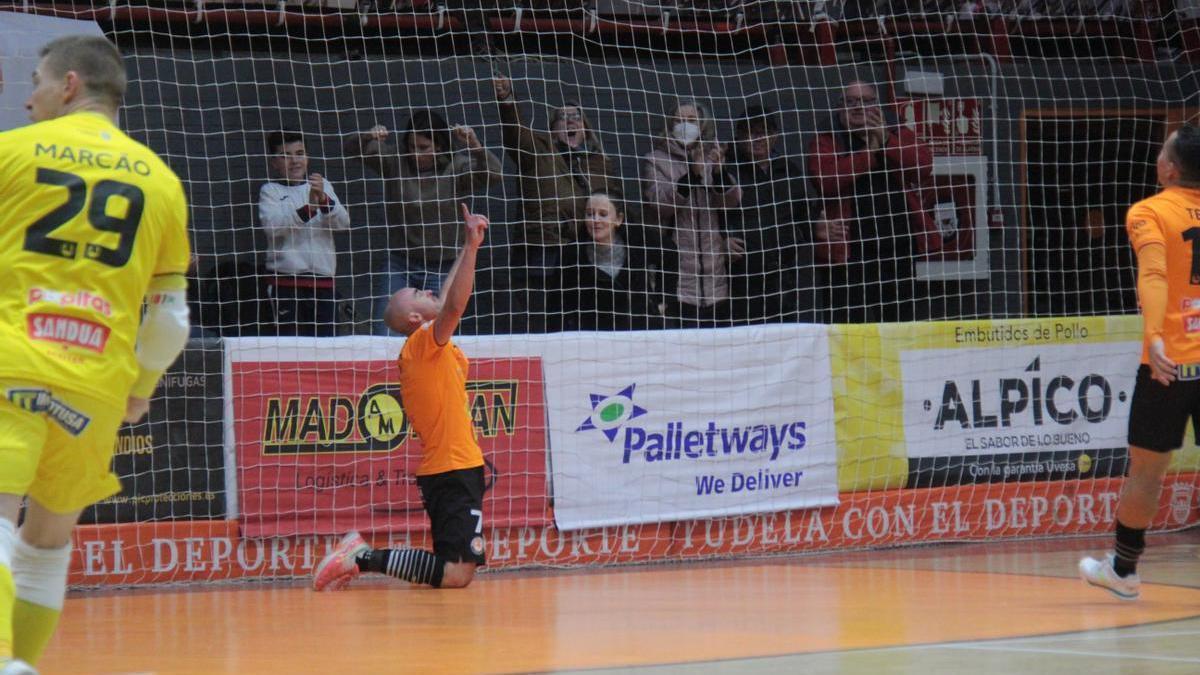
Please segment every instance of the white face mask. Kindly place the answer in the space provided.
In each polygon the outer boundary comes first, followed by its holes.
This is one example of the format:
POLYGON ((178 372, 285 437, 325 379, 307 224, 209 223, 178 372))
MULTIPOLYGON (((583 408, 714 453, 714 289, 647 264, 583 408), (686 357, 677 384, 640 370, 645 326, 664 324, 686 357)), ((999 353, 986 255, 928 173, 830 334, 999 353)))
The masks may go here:
POLYGON ((701 131, 700 126, 692 122, 685 122, 677 122, 672 129, 672 134, 675 139, 684 144, 690 144, 697 140, 700 136, 701 131))

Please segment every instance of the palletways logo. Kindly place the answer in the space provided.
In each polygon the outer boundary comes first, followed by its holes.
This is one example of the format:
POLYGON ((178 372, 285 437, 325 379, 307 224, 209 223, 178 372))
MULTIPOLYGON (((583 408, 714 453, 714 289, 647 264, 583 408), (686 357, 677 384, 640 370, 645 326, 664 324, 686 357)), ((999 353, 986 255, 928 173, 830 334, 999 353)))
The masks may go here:
POLYGON ((624 423, 630 420, 648 414, 645 409, 633 403, 632 398, 636 384, 630 385, 616 394, 612 395, 590 394, 592 412, 577 429, 576 432, 598 429, 602 431, 610 442, 615 439, 624 423))
POLYGON ((626 464, 638 459, 648 462, 700 460, 746 454, 764 454, 770 462, 778 459, 783 451, 798 451, 806 446, 806 423, 801 420, 787 420, 779 423, 731 425, 717 419, 689 423, 683 420, 672 420, 658 426, 645 423, 653 416, 650 411, 633 400, 636 382, 613 394, 589 394, 592 411, 577 428, 576 433, 600 430, 611 443, 619 442, 622 451, 621 462, 626 464))

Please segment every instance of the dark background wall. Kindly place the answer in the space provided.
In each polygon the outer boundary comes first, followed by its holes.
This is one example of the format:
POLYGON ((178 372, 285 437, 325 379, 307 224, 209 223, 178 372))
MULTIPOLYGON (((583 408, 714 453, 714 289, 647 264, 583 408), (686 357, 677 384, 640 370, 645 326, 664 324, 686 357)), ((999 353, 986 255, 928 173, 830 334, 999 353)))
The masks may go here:
MULTIPOLYGON (((344 136, 380 123, 399 130, 414 107, 444 107, 450 122, 473 125, 487 148, 503 154, 490 80, 496 67, 512 75, 523 116, 537 128, 546 128, 546 105, 577 97, 588 109, 607 153, 618 163, 629 198, 637 195, 641 159, 662 127, 661 113, 679 95, 711 101, 723 141, 731 138, 734 119, 749 102, 766 102, 782 111, 784 152, 803 165, 810 135, 828 122, 831 100, 842 82, 859 76, 887 84, 887 71, 879 62, 868 66, 782 67, 732 60, 635 59, 586 61, 551 55, 499 62, 467 57, 390 59, 252 52, 190 51, 178 48, 172 51, 140 49, 127 52, 132 81, 122 121, 130 133, 164 155, 186 183, 192 204, 192 229, 202 271, 222 257, 261 253, 255 205, 259 186, 266 180, 265 133, 284 125, 305 132, 313 170, 328 176, 350 211, 354 229, 339 241, 341 287, 355 297, 366 298, 370 271, 379 268, 386 228, 381 180, 339 156, 344 136)), ((1022 302, 1021 172, 1022 113, 1034 109, 1075 113, 1087 108, 1100 117, 1119 109, 1193 109, 1200 105, 1196 72, 1168 62, 1152 64, 1060 60, 996 65, 977 57, 909 60, 892 65, 897 78, 909 68, 943 73, 946 96, 981 97, 988 105, 983 144, 994 171, 989 196, 998 195, 1005 226, 992 234, 991 276, 983 283, 940 285, 930 291, 947 298, 937 316, 1016 316, 1027 310, 1022 302)), ((506 285, 508 225, 517 219, 515 182, 511 177, 474 205, 491 216, 495 225, 479 277, 482 289, 506 285)), ((1074 143, 1160 143, 1162 139, 1112 139, 1070 140, 1074 143)), ((508 311, 479 302, 475 312, 508 311)), ((505 158, 506 174, 516 168, 505 158)))

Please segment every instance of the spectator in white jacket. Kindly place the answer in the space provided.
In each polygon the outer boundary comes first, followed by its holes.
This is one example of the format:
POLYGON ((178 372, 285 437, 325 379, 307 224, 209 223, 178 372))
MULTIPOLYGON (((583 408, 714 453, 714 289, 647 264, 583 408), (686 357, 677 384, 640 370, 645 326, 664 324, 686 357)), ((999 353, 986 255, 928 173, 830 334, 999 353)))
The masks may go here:
POLYGON ((349 229, 350 223, 348 212, 338 199, 331 184, 319 173, 309 173, 308 160, 303 137, 298 131, 272 132, 266 140, 272 181, 262 185, 259 197, 259 219, 268 241, 266 266, 273 276, 266 283, 277 331, 262 325, 261 334, 316 336, 336 335, 336 297, 335 293, 336 253, 333 231, 349 229))

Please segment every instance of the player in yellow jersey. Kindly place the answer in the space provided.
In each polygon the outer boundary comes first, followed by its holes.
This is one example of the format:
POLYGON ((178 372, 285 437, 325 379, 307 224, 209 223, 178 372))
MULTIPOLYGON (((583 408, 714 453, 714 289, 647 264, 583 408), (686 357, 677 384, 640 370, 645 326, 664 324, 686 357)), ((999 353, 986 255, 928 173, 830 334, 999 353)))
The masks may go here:
POLYGON ((1157 158, 1157 177, 1163 191, 1130 207, 1125 225, 1138 260, 1138 293, 1143 315, 1143 353, 1131 404, 1129 426, 1129 468, 1117 510, 1114 550, 1100 560, 1086 557, 1079 562, 1080 575, 1087 583, 1104 588, 1123 600, 1138 598, 1140 582, 1136 572, 1137 560, 1145 548, 1144 533, 1157 513, 1162 483, 1170 461, 1170 452, 1182 446, 1187 420, 1200 417, 1200 128, 1186 124, 1168 137, 1157 158))
POLYGON ((390 329, 407 336, 398 361, 403 405, 413 427, 423 442, 423 457, 416 473, 424 507, 430 519, 434 552, 415 549, 371 550, 357 531, 347 534, 313 571, 315 590, 338 590, 366 570, 438 588, 461 588, 471 583, 477 566, 484 564, 483 514, 484 458, 475 437, 466 392, 468 360, 452 339, 473 290, 477 253, 489 223, 485 216, 473 214, 462 204, 465 232, 465 242, 439 296, 412 288, 401 289, 392 296, 384 316, 390 329))
POLYGON ((142 419, 161 374, 172 363, 187 340, 186 273, 190 258, 186 203, 180 180, 152 151, 126 136, 114 123, 127 85, 119 51, 101 37, 67 36, 45 45, 33 76, 34 90, 26 104, 34 124, 0 134, 0 393, 0 673, 30 673, 53 632, 63 604, 71 547, 71 534, 82 508, 120 491, 109 461, 119 425, 142 419), (28 497, 23 526, 16 530, 21 499, 28 497))

